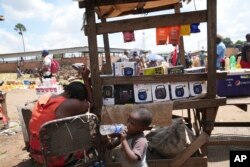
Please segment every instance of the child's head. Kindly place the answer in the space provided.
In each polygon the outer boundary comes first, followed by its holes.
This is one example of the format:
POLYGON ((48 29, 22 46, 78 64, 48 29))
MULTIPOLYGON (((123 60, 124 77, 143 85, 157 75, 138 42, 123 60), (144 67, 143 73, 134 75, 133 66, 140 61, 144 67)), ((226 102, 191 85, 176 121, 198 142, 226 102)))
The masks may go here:
POLYGON ((147 129, 149 128, 147 127, 151 124, 152 120, 152 113, 148 110, 144 108, 139 108, 139 109, 132 112, 131 112, 127 122, 128 134, 135 134, 143 131, 147 129))

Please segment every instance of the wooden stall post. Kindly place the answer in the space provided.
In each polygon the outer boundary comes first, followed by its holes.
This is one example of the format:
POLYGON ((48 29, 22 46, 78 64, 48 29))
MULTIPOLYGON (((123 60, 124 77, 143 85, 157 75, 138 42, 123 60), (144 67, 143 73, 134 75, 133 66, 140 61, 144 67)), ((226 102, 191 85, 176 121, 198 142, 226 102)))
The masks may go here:
POLYGON ((86 15, 88 40, 89 52, 90 64, 91 76, 92 86, 95 96, 93 97, 94 103, 93 112, 98 115, 100 115, 101 110, 102 106, 102 95, 101 80, 99 74, 99 69, 98 50, 97 43, 96 24, 94 6, 94 1, 90 1, 92 2, 89 2, 87 7, 86 8, 86 15))
MULTIPOLYGON (((216 43, 217 23, 217 2, 216 0, 212 1, 211 0, 207 0, 207 35, 208 41, 207 45, 208 57, 209 57, 207 67, 208 71, 207 86, 207 97, 208 99, 212 99, 216 97, 216 78, 214 77, 216 74, 216 43)), ((211 133, 214 127, 214 124, 217 113, 218 107, 212 107, 210 108, 205 108, 205 112, 202 112, 203 119, 202 124, 203 122, 203 129, 207 134, 211 135, 211 133)), ((207 154, 207 145, 203 145, 202 149, 205 154, 207 154)))
MULTIPOLYGON (((105 74, 112 74, 111 61, 110 55, 110 51, 109 40, 108 33, 104 33, 106 34, 103 34, 104 47, 105 51, 105 59, 106 61, 105 68, 106 66, 105 71, 106 69, 105 74)), ((106 19, 105 18, 101 18, 102 23, 106 23, 106 19)))
MULTIPOLYGON (((180 36, 179 47, 179 55, 178 55, 180 58, 180 62, 184 67, 185 69, 186 67, 185 54, 184 45, 183 38, 184 37, 180 36)), ((180 3, 176 4, 175 5, 175 13, 180 13, 180 3)))

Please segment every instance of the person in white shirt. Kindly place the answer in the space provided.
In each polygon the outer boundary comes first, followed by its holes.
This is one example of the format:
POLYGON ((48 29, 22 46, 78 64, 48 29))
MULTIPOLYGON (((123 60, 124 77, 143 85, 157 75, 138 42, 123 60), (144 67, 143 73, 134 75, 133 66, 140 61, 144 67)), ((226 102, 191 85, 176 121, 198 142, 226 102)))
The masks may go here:
POLYGON ((49 57, 49 54, 48 50, 43 50, 41 54, 42 54, 43 60, 43 64, 41 69, 43 78, 50 78, 52 77, 51 68, 52 59, 49 57))

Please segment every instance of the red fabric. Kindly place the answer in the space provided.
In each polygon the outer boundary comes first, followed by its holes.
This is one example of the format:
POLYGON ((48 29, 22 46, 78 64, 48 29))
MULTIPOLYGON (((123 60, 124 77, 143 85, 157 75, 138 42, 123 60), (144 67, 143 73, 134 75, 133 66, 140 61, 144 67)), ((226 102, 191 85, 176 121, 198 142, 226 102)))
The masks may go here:
POLYGON ((250 68, 250 63, 246 61, 240 61, 241 68, 250 68))
POLYGON ((172 65, 175 66, 177 65, 177 48, 175 46, 175 49, 173 53, 172 60, 172 65))
MULTIPOLYGON (((52 94, 46 94, 42 96, 41 96, 35 106, 32 112, 32 116, 29 125, 30 135, 30 139, 31 155, 36 161, 40 163, 44 163, 44 158, 41 153, 41 147, 39 139, 39 135, 40 127, 45 123, 49 121, 54 120, 56 119, 56 115, 55 112, 58 107, 61 103, 65 101, 65 97, 59 96, 54 98, 50 98, 52 94)), ((56 157, 51 157, 52 161, 54 165, 48 165, 51 166, 63 166, 63 157, 59 157, 55 158, 56 157)))

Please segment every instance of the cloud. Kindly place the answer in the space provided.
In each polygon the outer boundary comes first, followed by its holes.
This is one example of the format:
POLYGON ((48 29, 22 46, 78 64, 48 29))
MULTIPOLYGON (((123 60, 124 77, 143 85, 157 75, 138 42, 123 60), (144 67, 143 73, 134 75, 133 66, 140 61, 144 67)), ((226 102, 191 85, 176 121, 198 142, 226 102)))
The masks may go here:
MULTIPOLYGON (((36 24, 36 26, 29 28, 24 35, 26 47, 28 51, 35 50, 40 50, 45 48, 50 49, 69 47, 84 46, 88 45, 87 38, 81 30, 84 10, 78 8, 78 3, 72 1, 64 0, 47 1, 43 0, 2 0, 0 5, 4 11, 4 15, 6 19, 6 23, 14 25, 18 22, 30 24, 36 24)), ((250 0, 241 0, 240 2, 233 0, 217 0, 217 32, 226 37, 230 37, 234 42, 239 39, 244 40, 245 34, 249 32, 250 22, 248 22, 247 18, 250 14, 250 10, 247 9, 250 5, 250 0)), ((124 43, 122 33, 109 34, 110 47, 125 48, 143 48, 145 45, 145 49, 155 52, 166 52, 174 50, 172 46, 157 46, 155 38, 155 29, 148 29, 135 31, 136 42, 124 43), (145 32, 145 36, 143 38, 143 32, 145 32)), ((0 41, 1 53, 10 52, 22 51, 22 45, 20 36, 15 33, 12 28, 4 27, 0 27, 0 35, 4 40, 0 41)), ((207 47, 207 24, 203 22, 200 26, 201 33, 193 34, 190 36, 184 37, 184 44, 186 52, 197 50, 204 46, 205 50, 207 47)), ((202 0, 196 0, 187 5, 183 5, 181 12, 192 11, 196 8, 198 10, 202 10, 206 8, 206 1, 202 0)), ((103 46, 103 39, 100 34, 98 37, 98 46, 103 46)), ((128 18, 139 17, 137 16, 128 16, 128 18)), ((165 11, 164 10, 163 14, 170 13, 165 11)), ((113 21, 117 19, 109 19, 113 21)), ((169 11, 173 13, 173 10, 169 11)))
POLYGON ((2 8, 4 9, 6 17, 7 15, 9 19, 16 20, 32 19, 37 18, 44 20, 46 20, 50 18, 50 16, 53 11, 54 7, 51 3, 46 3, 45 1, 39 0, 3 0, 1 4, 2 4, 2 8))
POLYGON ((0 49, 2 53, 8 52, 10 51, 14 52, 18 52, 23 51, 22 41, 21 40, 20 36, 16 35, 14 35, 11 33, 9 33, 9 32, 2 29, 0 29, 0 38, 1 36, 0 45, 0 49))

